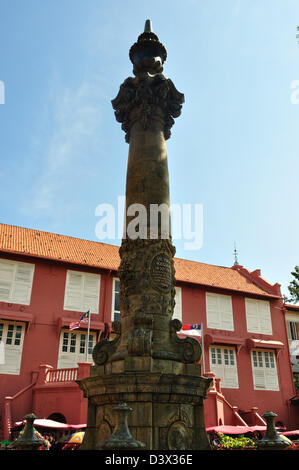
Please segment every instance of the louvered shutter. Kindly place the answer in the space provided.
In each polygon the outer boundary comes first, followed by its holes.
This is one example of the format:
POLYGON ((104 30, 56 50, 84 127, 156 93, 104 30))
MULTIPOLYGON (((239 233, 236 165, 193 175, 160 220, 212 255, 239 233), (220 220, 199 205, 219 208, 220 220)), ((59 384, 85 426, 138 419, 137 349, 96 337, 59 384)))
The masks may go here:
POLYGON ((236 360, 235 353, 234 349, 230 348, 218 347, 214 346, 210 348, 210 370, 215 373, 216 377, 221 379, 221 388, 239 388, 237 365, 236 360))
POLYGON ((210 350, 210 367, 211 371, 215 374, 216 378, 220 378, 221 380, 221 386, 223 385, 224 379, 224 367, 222 353, 221 348, 217 347, 211 347, 210 350))
POLYGON ((17 263, 15 271, 15 277, 12 289, 11 296, 14 302, 24 304, 29 304, 30 302, 33 274, 34 268, 30 265, 23 264, 17 263))
POLYGON ((266 388, 269 390, 279 390, 277 373, 276 369, 269 368, 271 369, 265 369, 265 374, 266 388))
POLYGON ((219 295, 218 301, 219 303, 219 309, 221 320, 221 329, 226 330, 232 331, 234 330, 233 319, 232 304, 232 300, 230 296, 223 295, 219 295))
MULTIPOLYGON (((58 359, 57 367, 58 369, 69 368, 73 368, 78 366, 78 362, 82 362, 86 361, 86 347, 87 333, 83 330, 72 331, 62 330, 60 338, 60 343, 58 359)), ((92 362, 92 356, 91 352, 96 342, 96 337, 95 333, 90 333, 90 337, 91 341, 91 350, 88 355, 88 361, 92 362)))
POLYGON ((24 324, 17 323, 13 322, 4 322, 0 324, 2 332, 2 338, 4 345, 4 364, 0 364, 0 374, 6 374, 17 375, 20 373, 20 369, 22 354, 24 334, 24 324))
POLYGON ((265 373, 263 369, 264 368, 253 368, 254 386, 255 389, 266 389, 266 386, 265 373))
POLYGON ((258 314, 260 323, 260 333, 272 335, 272 324, 271 319, 270 306, 268 301, 257 301, 258 310, 258 314))
POLYGON ((100 277, 100 275, 71 271, 67 272, 65 295, 64 310, 70 310, 84 312, 90 309, 91 313, 97 314, 99 310, 100 277))
POLYGON ((275 357, 274 353, 271 351, 254 350, 252 353, 252 364, 254 384, 254 389, 273 390, 279 390, 277 371, 275 357))
POLYGON ((64 309, 69 310, 81 311, 82 300, 83 278, 83 274, 69 271, 67 272, 66 287, 65 296, 64 309))
POLYGON ((11 295, 10 297, 11 287, 13 282, 14 274, 14 263, 8 262, 1 260, 0 261, 0 301, 10 301, 11 295))
POLYGON ((175 290, 175 306, 172 319, 179 319, 180 321, 184 321, 182 319, 182 290, 180 287, 176 287, 175 290))
POLYGON ((225 387, 228 388, 237 388, 239 387, 238 380, 238 374, 236 360, 235 353, 234 349, 230 348, 224 348, 223 350, 224 362, 224 379, 225 387))
POLYGON ((93 313, 98 313, 99 309, 99 302, 100 280, 100 276, 84 275, 83 298, 83 310, 89 310, 93 313))
POLYGON ((208 328, 221 328, 220 314, 219 313, 218 299, 217 295, 209 293, 206 294, 206 295, 207 325, 208 328))
POLYGON ((0 301, 6 301, 8 302, 29 305, 30 301, 33 278, 34 268, 34 264, 13 262, 13 261, 0 260, 0 301))
POLYGON ((232 366, 228 365, 230 366, 225 366, 224 370, 225 374, 225 376, 224 380, 225 384, 224 388, 237 388, 239 387, 238 383, 238 379, 237 368, 234 366, 232 366))
POLYGON ((259 333, 260 331, 260 325, 258 313, 258 309, 256 300, 250 299, 245 299, 246 314, 247 330, 248 332, 259 333))

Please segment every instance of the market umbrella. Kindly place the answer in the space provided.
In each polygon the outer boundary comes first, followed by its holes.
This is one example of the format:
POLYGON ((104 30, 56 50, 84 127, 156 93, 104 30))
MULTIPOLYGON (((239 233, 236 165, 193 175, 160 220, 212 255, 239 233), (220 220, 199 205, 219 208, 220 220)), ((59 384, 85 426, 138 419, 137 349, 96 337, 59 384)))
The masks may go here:
POLYGON ((82 444, 84 435, 86 433, 83 431, 79 432, 77 432, 72 434, 69 439, 63 447, 62 450, 73 450, 77 448, 82 444))
POLYGON ((73 443, 80 444, 82 443, 85 432, 81 431, 83 432, 78 432, 71 435, 70 440, 69 438, 68 443, 73 443))

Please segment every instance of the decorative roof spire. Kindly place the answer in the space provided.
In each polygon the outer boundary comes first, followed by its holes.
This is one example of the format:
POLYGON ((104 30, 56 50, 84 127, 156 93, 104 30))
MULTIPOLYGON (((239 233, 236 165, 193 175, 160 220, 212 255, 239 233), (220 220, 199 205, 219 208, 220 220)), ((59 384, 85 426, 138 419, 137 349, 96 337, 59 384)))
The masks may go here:
POLYGON ((238 259, 238 255, 236 247, 236 242, 234 242, 234 256, 235 260, 234 265, 239 265, 238 259))

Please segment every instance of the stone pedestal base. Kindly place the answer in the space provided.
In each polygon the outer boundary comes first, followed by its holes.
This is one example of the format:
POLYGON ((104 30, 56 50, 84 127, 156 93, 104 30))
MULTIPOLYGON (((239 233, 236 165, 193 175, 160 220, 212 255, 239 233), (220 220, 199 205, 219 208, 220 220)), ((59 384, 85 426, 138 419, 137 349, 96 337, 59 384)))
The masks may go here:
POLYGON ((113 409, 118 403, 126 402, 133 410, 128 419, 129 430, 134 438, 144 443, 146 450, 202 450, 210 448, 205 429, 203 401, 211 384, 211 379, 200 376, 201 369, 198 364, 187 364, 166 360, 156 360, 150 357, 135 357, 131 356, 122 361, 117 361, 100 366, 92 366, 91 371, 91 376, 78 382, 88 400, 88 416, 86 433, 81 449, 86 450, 99 449, 102 442, 109 438, 116 424, 116 418, 113 409))

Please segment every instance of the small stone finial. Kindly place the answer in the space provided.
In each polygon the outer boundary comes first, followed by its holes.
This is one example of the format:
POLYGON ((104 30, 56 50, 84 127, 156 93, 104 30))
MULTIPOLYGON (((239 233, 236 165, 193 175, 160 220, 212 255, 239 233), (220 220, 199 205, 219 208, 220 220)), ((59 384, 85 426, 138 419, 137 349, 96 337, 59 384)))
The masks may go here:
POLYGON ((144 32, 147 33, 152 33, 153 31, 152 27, 152 23, 150 19, 147 19, 145 22, 144 32))
POLYGON ((275 427, 274 420, 277 416, 277 414, 271 411, 267 411, 267 412, 263 414, 263 417, 266 421, 267 425, 267 429, 265 434, 263 438, 257 442, 257 450, 281 450, 286 448, 292 444, 287 441, 282 437, 278 434, 275 427))
POLYGON ((99 448, 103 450, 125 450, 140 449, 145 448, 145 444, 141 442, 134 439, 130 432, 128 425, 128 413, 134 411, 125 403, 121 403, 112 409, 117 413, 117 420, 115 428, 111 436, 105 441, 99 445, 99 448))
POLYGON ((34 421, 37 417, 32 413, 24 416, 26 423, 23 430, 15 441, 10 444, 8 448, 14 450, 37 450, 44 442, 34 434, 34 430, 33 425, 34 421))

